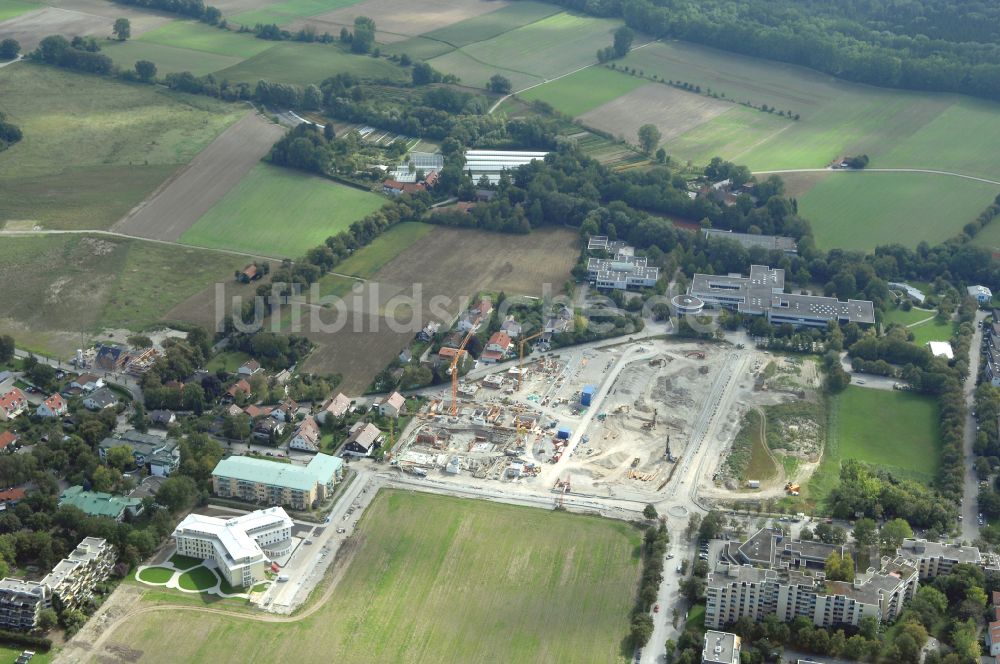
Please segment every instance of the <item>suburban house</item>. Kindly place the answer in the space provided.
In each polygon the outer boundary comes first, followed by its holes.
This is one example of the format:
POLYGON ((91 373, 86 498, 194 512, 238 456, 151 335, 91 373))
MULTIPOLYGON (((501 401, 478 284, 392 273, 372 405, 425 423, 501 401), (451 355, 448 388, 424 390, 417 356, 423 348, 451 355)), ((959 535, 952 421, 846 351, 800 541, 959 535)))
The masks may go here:
POLYGON ((11 451, 10 447, 18 441, 18 436, 14 433, 9 431, 0 432, 0 453, 3 453, 11 451))
POLYGON ((1000 657, 1000 591, 993 591, 992 596, 993 620, 987 624, 984 637, 985 644, 990 657, 996 658, 1000 657))
POLYGON ((426 324, 417 335, 417 339, 420 341, 428 342, 435 336, 440 328, 440 323, 432 321, 426 324))
POLYGON ((178 525, 173 533, 178 554, 204 560, 211 560, 229 584, 236 587, 250 587, 266 578, 266 574, 270 569, 270 560, 288 555, 293 548, 292 529, 294 524, 282 507, 271 507, 226 519, 190 513, 178 525))
POLYGON ((272 407, 262 406, 258 406, 254 404, 250 404, 241 411, 252 419, 257 419, 258 417, 262 417, 270 415, 272 411, 272 407))
POLYGON ((273 417, 269 416, 259 421, 253 428, 253 437, 259 440, 269 441, 284 434, 285 424, 281 421, 273 417))
POLYGON ((240 395, 248 396, 252 394, 252 389, 249 383, 245 379, 241 378, 235 383, 227 389, 226 396, 230 402, 235 400, 240 395))
POLYGON ((70 383, 70 387, 73 388, 82 390, 86 392, 91 392, 104 386, 104 382, 102 378, 90 373, 82 373, 70 383))
POLYGON ((120 522, 126 513, 136 516, 142 512, 142 499, 119 496, 101 492, 85 491, 82 486, 76 485, 65 490, 60 497, 59 506, 70 505, 79 509, 89 516, 101 516, 108 517, 120 522))
POLYGON ((294 400, 286 399, 285 401, 272 409, 270 414, 274 417, 286 423, 291 422, 295 417, 295 415, 299 408, 299 406, 294 400))
POLYGON ((326 417, 342 417, 351 410, 352 400, 342 393, 338 393, 336 396, 324 403, 316 417, 320 422, 326 422, 326 417))
POLYGON ((509 351, 513 345, 510 337, 506 332, 498 331, 493 334, 489 339, 483 352, 480 356, 480 361, 491 364, 502 360, 509 351))
POLYGON ((383 193, 390 196, 398 196, 404 194, 413 194, 426 191, 427 187, 424 183, 408 182, 402 182, 392 179, 386 179, 383 183, 383 193))
POLYGON ((22 414, 28 407, 28 403, 26 397, 20 389, 15 387, 8 392, 0 396, 0 421, 8 421, 22 414))
POLYGON ((259 362, 253 359, 249 359, 242 365, 237 370, 238 375, 245 377, 250 377, 257 374, 263 370, 259 362))
POLYGON ((178 443, 174 440, 130 430, 113 437, 106 438, 98 443, 98 454, 102 461, 106 460, 108 451, 116 447, 127 447, 132 453, 136 466, 148 470, 151 475, 164 477, 168 476, 178 468, 180 459, 178 443))
POLYGON ((314 418, 310 416, 303 420, 293 434, 289 442, 289 449, 293 449, 311 452, 318 452, 320 448, 319 444, 321 436, 320 430, 314 418))
POLYGON ((213 472, 213 489, 215 494, 221 497, 238 498, 249 502, 273 505, 287 505, 295 509, 308 509, 321 502, 331 495, 336 482, 343 477, 343 460, 320 452, 305 466, 287 464, 241 456, 232 456, 220 461, 213 472))
POLYGON ((348 455, 361 457, 370 456, 376 449, 380 447, 383 441, 382 433, 377 427, 370 423, 357 422, 351 428, 341 453, 342 457, 348 455))
POLYGON ((176 424, 177 419, 175 413, 169 410, 154 410, 149 412, 149 417, 150 421, 153 425, 158 427, 167 428, 176 424))
POLYGON ((125 368, 129 361, 129 356, 123 347, 116 346, 102 345, 97 351, 95 357, 94 366, 104 371, 111 372, 116 372, 125 368))
POLYGON ((410 363, 412 360, 412 354, 409 348, 404 348, 397 357, 397 358, 401 363, 406 364, 410 363))
POLYGON ((2 509, 15 506, 26 497, 26 490, 22 487, 14 487, 0 492, 0 505, 2 505, 2 509))
POLYGON ((83 404, 86 409, 93 411, 99 411, 108 408, 114 407, 117 403, 118 399, 114 393, 107 387, 102 387, 92 392, 83 399, 83 404))
POLYGON ((54 393, 43 401, 37 408, 36 413, 39 417, 51 418, 60 417, 68 411, 67 403, 59 393, 54 393))
POLYGON ((380 415, 387 417, 392 417, 397 418, 406 413, 406 406, 405 397, 398 392, 393 392, 378 404, 378 411, 380 415))
POLYGON ((966 288, 969 295, 976 299, 977 302, 981 305, 989 303, 992 299, 993 295, 991 291, 988 287, 981 285, 973 285, 966 288))
POLYGON ((500 330, 508 335, 512 339, 519 337, 521 335, 522 327, 521 323, 514 320, 512 316, 509 316, 501 325, 500 330))

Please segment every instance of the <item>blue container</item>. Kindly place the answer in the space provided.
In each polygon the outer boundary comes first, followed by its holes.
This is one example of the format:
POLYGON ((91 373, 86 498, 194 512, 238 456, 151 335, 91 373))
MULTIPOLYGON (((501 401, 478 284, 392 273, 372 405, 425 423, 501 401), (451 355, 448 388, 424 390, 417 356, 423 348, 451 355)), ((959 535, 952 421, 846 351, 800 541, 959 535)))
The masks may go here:
POLYGON ((566 440, 570 437, 571 433, 570 429, 565 427, 560 427, 557 432, 557 438, 566 440))
POLYGON ((582 391, 580 401, 582 406, 591 406, 592 399, 596 392, 596 388, 593 386, 585 386, 582 391))

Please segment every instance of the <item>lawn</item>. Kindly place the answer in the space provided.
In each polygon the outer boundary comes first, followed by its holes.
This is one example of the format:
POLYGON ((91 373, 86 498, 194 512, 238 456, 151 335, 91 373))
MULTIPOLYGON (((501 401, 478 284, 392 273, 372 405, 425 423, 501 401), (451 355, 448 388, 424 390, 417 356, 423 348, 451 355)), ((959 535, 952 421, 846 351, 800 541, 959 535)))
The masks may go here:
POLYGON ((528 101, 540 100, 549 104, 559 111, 572 117, 580 115, 648 83, 645 79, 628 75, 602 67, 591 67, 555 81, 533 88, 519 96, 528 101))
POLYGON ((207 364, 206 369, 212 373, 223 370, 229 373, 235 373, 250 357, 247 353, 240 351, 223 351, 214 356, 207 364))
POLYGON ((178 583, 181 588, 187 590, 195 590, 202 591, 212 588, 218 584, 219 578, 213 571, 206 567, 200 566, 191 569, 180 575, 178 579, 178 583))
POLYGON ((247 112, 245 108, 200 96, 178 94, 148 85, 131 84, 24 62, 0 69, 0 109, 23 130, 24 139, 0 154, 0 225, 14 221, 20 227, 36 225, 62 229, 107 228, 137 204, 182 165, 187 163, 228 126, 247 112))
POLYGON ((885 324, 896 323, 907 326, 929 319, 933 319, 937 312, 936 310, 921 309, 913 306, 909 311, 905 311, 899 308, 892 309, 884 313, 883 320, 885 324))
POLYGON ((748 110, 742 117, 723 115, 667 145, 667 152, 703 163, 706 156, 697 138, 715 136, 717 128, 729 135, 735 121, 747 122, 748 131, 743 144, 730 146, 718 138, 718 154, 759 170, 822 167, 839 155, 866 153, 872 158, 872 167, 900 167, 941 169, 996 179, 994 146, 1000 142, 1000 105, 959 96, 885 89, 844 82, 817 72, 786 64, 732 54, 686 43, 669 41, 632 51, 620 64, 671 80, 687 82, 737 101, 763 104, 800 115, 800 121, 790 123, 780 134, 754 125, 752 118, 763 113, 748 110))
POLYGON ((79 347, 81 334, 95 334, 106 328, 123 327, 138 331, 162 320, 163 313, 216 281, 231 280, 234 270, 245 265, 245 259, 198 249, 186 249, 143 242, 73 235, 6 238, 0 243, 0 279, 17 280, 18 286, 5 298, 0 317, 0 330, 13 335, 35 350, 64 355, 79 347))
POLYGON ((175 21, 138 36, 137 41, 164 45, 178 48, 187 49, 243 59, 252 57, 275 46, 275 42, 256 38, 250 33, 239 33, 214 27, 197 21, 175 21))
POLYGON ((175 553, 170 559, 170 563, 174 565, 177 569, 183 570, 187 570, 202 564, 202 560, 175 553))
POLYGON ((880 390, 849 386, 845 391, 833 398, 831 406, 836 409, 837 427, 835 446, 838 459, 856 459, 873 465, 902 470, 905 474, 930 480, 937 472, 940 462, 941 447, 938 429, 938 406, 932 398, 903 391, 880 390))
POLYGON ((103 52, 110 57, 122 69, 132 69, 137 60, 149 60, 157 66, 157 75, 162 77, 167 74, 188 71, 195 75, 200 76, 233 66, 242 61, 242 57, 225 55, 138 40, 131 40, 123 42, 112 41, 103 47, 103 52))
POLYGON ((258 9, 237 14, 229 18, 230 22, 252 27, 257 24, 274 24, 281 25, 289 22, 297 18, 308 17, 357 4, 361 0, 287 0, 270 4, 258 9))
POLYGON ((949 341, 952 337, 954 333, 954 326, 952 322, 940 323, 932 319, 931 321, 919 324, 907 329, 914 334, 914 343, 920 345, 924 345, 931 341, 949 341))
POLYGON ((473 43, 445 55, 431 59, 431 65, 443 72, 459 76, 466 85, 481 86, 494 74, 499 73, 510 79, 515 90, 565 74, 594 62, 596 49, 611 44, 613 30, 620 25, 619 21, 575 15, 564 12, 547 17, 488 40, 473 43))
POLYGON ((216 77, 236 82, 245 82, 253 84, 262 79, 298 85, 317 84, 336 73, 349 73, 363 79, 386 80, 402 82, 410 79, 410 71, 385 59, 347 53, 334 45, 317 43, 283 42, 241 63, 218 72, 216 77))
POLYGON ((0 0, 0 21, 4 21, 15 17, 25 13, 43 8, 43 5, 38 4, 22 0, 0 0))
MULTIPOLYGON (((435 230, 435 226, 417 222, 404 222, 396 225, 376 238, 373 242, 359 250, 335 267, 333 271, 343 274, 347 274, 367 279, 372 277, 383 267, 421 238, 435 230)), ((333 277, 334 284, 344 280, 340 277, 333 277)), ((327 294, 326 288, 322 288, 321 294, 327 294)))
POLYGON ((55 656, 56 652, 42 652, 36 649, 5 645, 0 645, 0 662, 15 662, 20 654, 25 650, 33 650, 35 653, 31 660, 31 664, 50 664, 55 656))
POLYGON ((1000 251, 1000 223, 994 222, 988 225, 978 233, 972 241, 974 245, 985 247, 995 253, 1000 251))
POLYGON ((213 248, 223 248, 278 257, 298 258, 308 250, 324 242, 326 238, 347 229, 349 225, 381 207, 386 201, 378 195, 337 184, 324 178, 260 163, 232 190, 180 238, 183 243, 213 248))
POLYGON ((376 497, 362 518, 356 552, 333 597, 317 611, 291 623, 273 624, 174 609, 134 615, 107 639, 109 649, 124 642, 141 651, 147 662, 238 662, 250 651, 261 661, 279 661, 292 651, 300 662, 360 661, 433 662, 626 662, 621 647, 638 584, 640 532, 626 523, 559 512, 409 492, 387 491, 376 497), (233 650, 232 643, 242 643, 245 647, 233 650))
POLYGON ((137 578, 141 581, 157 584, 164 584, 172 578, 174 574, 174 570, 162 567, 149 567, 139 572, 137 578))
POLYGON ((913 248, 921 241, 937 244, 955 235, 993 201, 1000 187, 970 180, 920 173, 830 173, 797 199, 800 215, 811 221, 817 245, 825 249, 835 248, 871 250, 880 245, 896 243, 913 248))

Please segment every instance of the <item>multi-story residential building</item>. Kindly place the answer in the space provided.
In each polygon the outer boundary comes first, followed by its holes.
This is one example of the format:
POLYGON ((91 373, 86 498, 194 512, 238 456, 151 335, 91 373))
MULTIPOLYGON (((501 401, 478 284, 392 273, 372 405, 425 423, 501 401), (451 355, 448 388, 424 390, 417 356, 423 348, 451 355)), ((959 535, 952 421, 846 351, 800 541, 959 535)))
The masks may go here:
POLYGON ((772 325, 790 324, 796 326, 826 327, 830 321, 848 323, 871 324, 875 322, 874 306, 871 301, 861 300, 841 301, 835 298, 809 295, 784 293, 784 270, 752 264, 749 278, 738 274, 720 275, 694 274, 688 293, 708 304, 735 310, 742 314, 756 316, 765 316, 772 325))
POLYGON ((178 444, 176 440, 151 434, 146 434, 133 430, 129 430, 111 437, 103 439, 98 445, 98 453, 102 461, 106 459, 108 450, 117 447, 127 447, 132 453, 136 466, 149 470, 150 474, 160 476, 168 476, 178 468, 180 459, 180 453, 178 444))
POLYGON ((213 489, 217 496, 236 498, 254 503, 289 507, 301 510, 309 509, 331 495, 336 483, 342 477, 343 463, 341 459, 319 452, 306 466, 278 463, 272 461, 240 456, 234 456, 221 460, 213 472, 213 489))
POLYGON ((91 597, 94 587, 109 576, 116 561, 116 555, 112 546, 104 539, 87 537, 41 581, 29 581, 12 578, 0 579, 0 627, 8 629, 28 630, 36 628, 40 611, 52 606, 53 598, 58 598, 62 605, 71 608, 79 607, 91 597))
POLYGON ((188 515, 176 528, 173 534, 179 554, 206 560, 213 560, 230 585, 248 587, 264 579, 270 560, 289 554, 293 543, 291 538, 293 522, 281 507, 272 507, 229 519, 193 514, 188 515))
POLYGON ((899 554, 912 562, 917 568, 921 580, 934 578, 939 575, 949 573, 955 565, 962 563, 972 564, 983 567, 992 567, 997 564, 989 557, 984 557, 976 547, 930 542, 920 539, 904 539, 902 546, 899 550, 899 554))
POLYGON ((649 266, 646 258, 634 256, 634 248, 621 241, 611 241, 605 236, 592 236, 588 242, 588 250, 603 250, 609 254, 611 258, 600 258, 592 257, 588 259, 588 279, 598 288, 615 289, 622 290, 654 287, 658 279, 658 268, 649 266))
POLYGON ((72 608, 79 607, 91 597, 93 589, 97 584, 108 578, 116 562, 116 555, 111 544, 101 538, 87 537, 64 559, 57 564, 41 583, 49 587, 54 597, 58 597, 64 606, 72 608))
POLYGON ((32 630, 37 624, 40 612, 51 605, 51 592, 47 585, 34 581, 28 581, 12 578, 5 578, 0 581, 0 627, 5 629, 22 630, 32 630))

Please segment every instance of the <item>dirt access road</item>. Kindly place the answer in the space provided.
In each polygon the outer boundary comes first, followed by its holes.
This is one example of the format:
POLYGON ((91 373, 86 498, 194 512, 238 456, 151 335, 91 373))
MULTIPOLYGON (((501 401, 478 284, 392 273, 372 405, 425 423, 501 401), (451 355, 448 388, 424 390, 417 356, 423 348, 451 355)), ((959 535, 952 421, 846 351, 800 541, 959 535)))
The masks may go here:
POLYGON ((284 132, 283 128, 268 121, 261 115, 251 112, 227 129, 187 165, 180 170, 112 227, 113 231, 132 236, 175 242, 210 209, 228 193, 267 153, 284 132))

